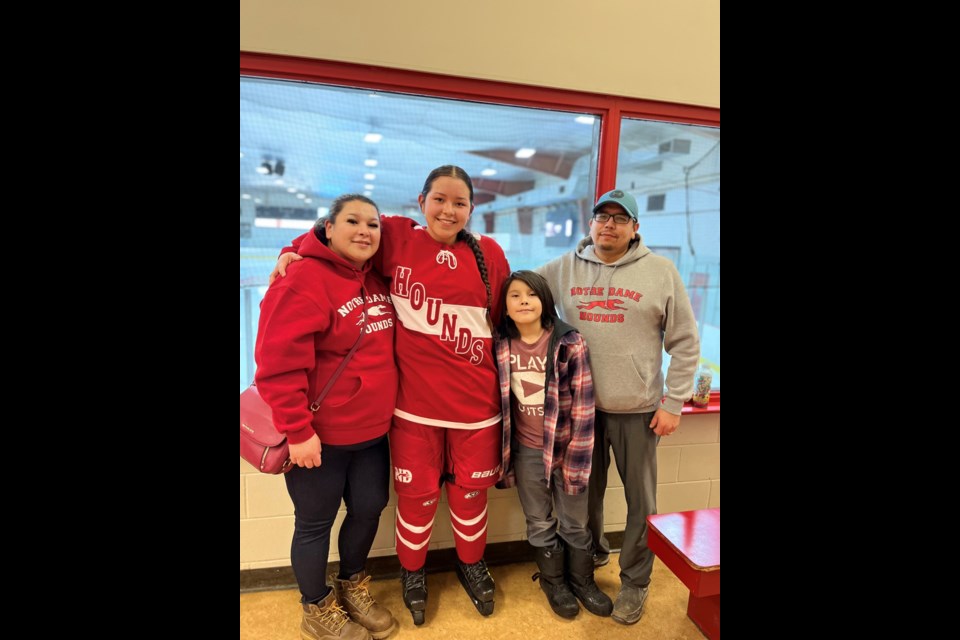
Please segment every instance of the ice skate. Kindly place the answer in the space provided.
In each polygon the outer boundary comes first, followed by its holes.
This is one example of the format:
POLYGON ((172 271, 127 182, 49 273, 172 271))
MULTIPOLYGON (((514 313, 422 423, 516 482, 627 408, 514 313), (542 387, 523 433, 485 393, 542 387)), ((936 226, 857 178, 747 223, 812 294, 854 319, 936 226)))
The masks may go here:
POLYGON ((467 593, 480 614, 484 616, 492 615, 494 608, 494 582, 483 559, 474 564, 465 564, 458 559, 456 569, 458 578, 467 593))
POLYGON ((423 624, 425 620, 425 612, 427 597, 425 570, 422 566, 419 570, 409 571, 403 567, 401 577, 403 600, 405 605, 410 611, 413 618, 414 624, 418 626, 423 624))

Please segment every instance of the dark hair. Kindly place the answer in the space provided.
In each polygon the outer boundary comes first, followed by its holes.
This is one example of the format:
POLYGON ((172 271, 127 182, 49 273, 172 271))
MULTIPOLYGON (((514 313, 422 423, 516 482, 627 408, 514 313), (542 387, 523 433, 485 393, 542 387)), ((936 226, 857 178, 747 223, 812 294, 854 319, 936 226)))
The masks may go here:
POLYGON ((380 214, 379 208, 373 200, 363 195, 351 193, 342 195, 333 200, 330 205, 328 214, 318 219, 314 226, 314 232, 317 238, 325 245, 329 245, 329 240, 326 236, 325 231, 325 222, 335 223, 337 217, 347 203, 354 201, 360 201, 374 207, 377 211, 378 215, 380 214))
MULTIPOLYGON (((463 181, 468 188, 470 195, 470 202, 473 206, 474 198, 474 190, 471 179, 465 170, 456 165, 443 165, 432 170, 427 177, 421 191, 421 196, 426 198, 432 189, 433 184, 439 177, 449 177, 463 181)), ((490 313, 492 306, 492 293, 484 257, 476 237, 465 229, 461 229, 455 239, 465 242, 471 249, 474 254, 481 277, 486 289, 487 297, 487 308, 490 313)))
POLYGON ((449 177, 461 180, 466 184, 469 190, 471 204, 473 204, 474 198, 474 189, 470 178, 466 171, 458 166, 452 165, 445 165, 436 168, 430 172, 425 182, 421 191, 421 196, 426 197, 432 189, 433 182, 442 177, 449 177))
POLYGON ((525 270, 511 272, 502 286, 501 299, 504 306, 503 319, 501 323, 501 335, 506 335, 512 338, 519 338, 519 332, 514 322, 506 313, 507 294, 511 283, 516 280, 520 280, 529 286, 537 295, 541 302, 542 310, 540 321, 543 328, 548 329, 553 326, 558 318, 553 295, 548 283, 544 277, 532 271, 525 270))

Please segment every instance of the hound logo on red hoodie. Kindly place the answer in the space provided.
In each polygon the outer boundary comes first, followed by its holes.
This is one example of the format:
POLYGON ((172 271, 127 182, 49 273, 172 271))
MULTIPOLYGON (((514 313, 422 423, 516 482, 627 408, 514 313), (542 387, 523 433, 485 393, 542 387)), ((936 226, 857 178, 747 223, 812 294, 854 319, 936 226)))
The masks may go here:
MULTIPOLYGON (((375 304, 381 301, 392 305, 389 295, 379 294, 366 295, 366 305, 367 322, 365 333, 371 333, 393 327, 393 322, 392 313, 387 304, 375 304)), ((356 325, 360 327, 364 322, 364 310, 360 308, 364 301, 361 296, 356 296, 338 308, 338 312, 341 317, 345 317, 355 309, 359 309, 358 318, 356 325)))

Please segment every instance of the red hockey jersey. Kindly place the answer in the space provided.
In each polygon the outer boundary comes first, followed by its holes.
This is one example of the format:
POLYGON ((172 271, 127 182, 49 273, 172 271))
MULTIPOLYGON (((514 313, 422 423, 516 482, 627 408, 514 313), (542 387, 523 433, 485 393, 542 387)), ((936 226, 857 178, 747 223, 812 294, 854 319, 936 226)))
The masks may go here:
MULTIPOLYGON (((498 376, 491 332, 487 319, 487 295, 473 251, 462 241, 449 246, 432 239, 426 229, 410 219, 402 217, 382 217, 383 231, 380 251, 373 259, 376 269, 390 280, 390 290, 399 321, 396 334, 396 351, 400 377, 396 415, 417 423, 447 428, 478 429, 498 423, 501 419, 498 376)), ((479 237, 479 243, 484 256, 492 297, 492 323, 498 323, 501 311, 500 290, 510 271, 503 250, 489 237, 479 237)))

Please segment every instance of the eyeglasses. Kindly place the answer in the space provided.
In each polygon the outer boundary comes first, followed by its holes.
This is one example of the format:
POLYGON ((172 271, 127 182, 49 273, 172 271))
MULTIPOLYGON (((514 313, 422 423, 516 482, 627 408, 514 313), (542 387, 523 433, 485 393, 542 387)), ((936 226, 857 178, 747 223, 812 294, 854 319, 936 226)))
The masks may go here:
POLYGON ((622 225, 626 224, 632 221, 632 217, 626 214, 612 214, 600 212, 593 215, 593 219, 599 223, 607 223, 612 217, 615 223, 615 224, 622 225))

